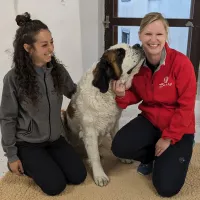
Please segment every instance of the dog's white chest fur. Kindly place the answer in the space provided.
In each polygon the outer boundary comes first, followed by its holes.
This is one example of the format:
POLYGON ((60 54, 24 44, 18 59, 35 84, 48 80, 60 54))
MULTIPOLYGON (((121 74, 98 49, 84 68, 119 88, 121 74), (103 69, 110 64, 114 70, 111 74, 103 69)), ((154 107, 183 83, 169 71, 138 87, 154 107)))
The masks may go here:
POLYGON ((108 133, 110 134, 113 130, 116 124, 116 120, 118 120, 121 115, 121 109, 117 105, 115 100, 115 96, 109 87, 108 93, 103 94, 98 89, 93 86, 91 82, 93 79, 93 74, 92 72, 94 68, 93 66, 82 78, 79 83, 77 89, 77 93, 73 97, 71 101, 71 106, 75 108, 75 117, 72 119, 68 117, 69 123, 70 128, 76 132, 82 139, 84 129, 88 129, 83 126, 93 127, 96 131, 92 134, 96 134, 99 136, 103 136, 108 133))

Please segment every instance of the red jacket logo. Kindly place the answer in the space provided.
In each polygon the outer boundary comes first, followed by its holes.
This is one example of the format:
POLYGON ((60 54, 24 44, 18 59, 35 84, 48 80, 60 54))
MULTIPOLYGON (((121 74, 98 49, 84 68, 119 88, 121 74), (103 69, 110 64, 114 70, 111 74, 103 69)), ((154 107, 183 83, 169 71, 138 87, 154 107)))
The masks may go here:
POLYGON ((163 81, 164 82, 159 84, 159 88, 161 88, 167 86, 172 86, 172 83, 167 82, 169 81, 169 77, 167 76, 166 76, 163 81))

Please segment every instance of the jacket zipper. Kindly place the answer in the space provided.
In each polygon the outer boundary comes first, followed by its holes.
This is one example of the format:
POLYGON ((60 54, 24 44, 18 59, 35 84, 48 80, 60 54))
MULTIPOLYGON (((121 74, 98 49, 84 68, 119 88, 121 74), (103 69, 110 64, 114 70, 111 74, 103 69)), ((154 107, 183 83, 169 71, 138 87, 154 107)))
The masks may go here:
POLYGON ((47 85, 46 82, 46 75, 44 72, 44 81, 46 90, 46 94, 48 102, 49 108, 49 126, 50 130, 49 135, 49 139, 50 141, 51 133, 51 125, 50 121, 51 121, 50 115, 51 111, 50 102, 49 98, 47 85))
MULTIPOLYGON (((153 74, 152 72, 151 82, 152 86, 151 84, 152 88, 152 99, 154 102, 154 81, 153 81, 155 74, 156 70, 153 74)), ((159 113, 159 115, 157 115, 156 120, 156 122, 154 122, 158 124, 159 117, 160 113, 160 110, 158 106, 157 108, 154 104, 154 108, 158 109, 157 110, 157 113, 159 113)))

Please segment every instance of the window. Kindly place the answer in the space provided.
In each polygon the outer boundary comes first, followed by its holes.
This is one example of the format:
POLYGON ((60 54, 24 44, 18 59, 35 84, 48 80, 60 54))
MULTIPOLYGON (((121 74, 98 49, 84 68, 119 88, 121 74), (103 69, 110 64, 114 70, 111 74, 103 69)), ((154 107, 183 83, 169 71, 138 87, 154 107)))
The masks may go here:
POLYGON ((122 43, 130 44, 130 30, 124 29, 122 29, 122 43))
POLYGON ((193 64, 195 69, 196 76, 198 79, 198 74, 200 59, 199 55, 200 37, 199 38, 200 32, 200 1, 198 0, 140 0, 128 1, 128 3, 122 3, 128 0, 105 0, 105 19, 109 17, 109 23, 107 28, 105 28, 105 49, 107 49, 112 45, 118 43, 124 42, 132 45, 137 43, 138 37, 138 31, 141 21, 145 14, 152 12, 158 12, 162 13, 169 23, 170 27, 169 34, 169 38, 170 46, 185 54, 189 57, 193 64))

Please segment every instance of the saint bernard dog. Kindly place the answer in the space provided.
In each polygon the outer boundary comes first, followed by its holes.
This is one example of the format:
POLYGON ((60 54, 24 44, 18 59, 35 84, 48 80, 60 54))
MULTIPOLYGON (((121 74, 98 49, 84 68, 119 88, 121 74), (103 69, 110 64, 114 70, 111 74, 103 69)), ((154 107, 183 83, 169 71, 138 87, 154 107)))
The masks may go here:
POLYGON ((108 184, 109 180, 102 167, 99 152, 99 145, 102 137, 104 137, 110 133, 112 139, 118 130, 118 125, 122 110, 117 105, 115 99, 115 95, 112 89, 112 80, 121 80, 126 84, 126 88, 130 88, 131 86, 133 76, 138 72, 144 60, 144 54, 142 49, 139 44, 132 46, 125 44, 117 44, 105 51, 99 61, 90 68, 82 77, 77 86, 77 91, 73 96, 66 111, 62 113, 65 124, 65 127, 67 127, 66 136, 69 142, 75 147, 82 143, 83 146, 86 151, 92 170, 94 181, 99 186, 104 186, 108 184))

